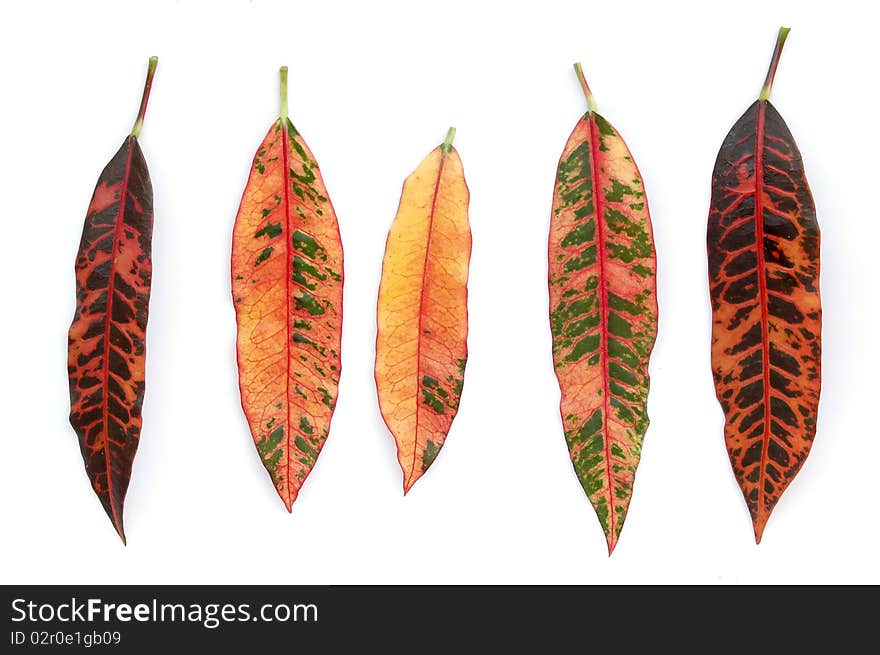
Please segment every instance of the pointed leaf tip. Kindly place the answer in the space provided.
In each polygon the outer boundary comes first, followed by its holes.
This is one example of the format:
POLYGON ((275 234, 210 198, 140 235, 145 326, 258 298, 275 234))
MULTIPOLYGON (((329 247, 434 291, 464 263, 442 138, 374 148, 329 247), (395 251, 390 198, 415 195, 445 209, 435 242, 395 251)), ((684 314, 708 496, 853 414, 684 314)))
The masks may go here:
POLYGON ((410 492, 416 483, 422 476, 424 472, 414 467, 408 471, 404 471, 403 486, 404 497, 410 492))
POLYGON ((760 515, 757 519, 753 520, 753 527, 756 545, 759 545, 761 542, 764 530, 767 522, 769 518, 769 515, 760 515))
POLYGON ((610 535, 606 535, 606 539, 608 550, 608 557, 610 557, 615 549, 617 544, 617 539, 613 535, 609 534, 610 535))
MULTIPOLYGON (((124 530, 123 520, 120 512, 119 516, 115 515, 115 512, 107 512, 115 531, 121 540, 124 546, 128 545, 126 537, 124 530)), ((121 513, 121 507, 120 510, 121 513)))

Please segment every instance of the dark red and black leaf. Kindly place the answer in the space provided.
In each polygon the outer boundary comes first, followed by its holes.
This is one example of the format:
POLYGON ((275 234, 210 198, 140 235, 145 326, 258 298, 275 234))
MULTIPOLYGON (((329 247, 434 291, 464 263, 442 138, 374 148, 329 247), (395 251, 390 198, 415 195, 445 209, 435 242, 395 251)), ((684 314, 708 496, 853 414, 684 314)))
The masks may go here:
POLYGON ((710 289, 713 317, 712 363, 716 392, 726 417, 725 438, 731 463, 752 517, 757 542, 779 498, 800 469, 809 452, 815 434, 820 387, 821 311, 819 288, 819 232, 814 202, 806 179, 801 155, 785 122, 769 100, 769 92, 787 32, 782 29, 761 96, 734 125, 720 149, 713 174, 712 201, 707 231, 710 289))
POLYGON ((145 339, 151 278, 151 242, 153 219, 153 195, 148 169, 137 139, 142 123, 156 62, 152 57, 140 111, 133 130, 100 175, 87 213, 75 266, 77 303, 68 341, 68 368, 71 403, 70 421, 77 434, 88 477, 104 508, 124 543, 123 506, 141 430, 141 414, 145 385, 145 339))

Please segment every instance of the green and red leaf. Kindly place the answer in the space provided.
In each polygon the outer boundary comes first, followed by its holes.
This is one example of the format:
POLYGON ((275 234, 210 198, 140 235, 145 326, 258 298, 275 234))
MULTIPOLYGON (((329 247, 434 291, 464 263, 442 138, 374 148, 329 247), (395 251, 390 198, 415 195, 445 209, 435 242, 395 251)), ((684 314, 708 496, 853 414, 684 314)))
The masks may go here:
POLYGON ((656 265, 650 216, 641 175, 623 139, 605 119, 598 114, 579 65, 575 65, 591 108, 575 127, 560 158, 554 195, 549 242, 550 321, 553 340, 553 361, 561 392, 561 412, 565 435, 576 475, 593 505, 606 536, 609 555, 615 547, 627 513, 648 420, 646 405, 649 386, 648 363, 657 332, 656 265))
POLYGON ((258 452, 280 496, 289 511, 326 441, 336 401, 340 370, 343 273, 343 253, 337 220, 315 159, 304 140, 287 117, 286 81, 287 67, 281 69, 283 110, 258 147, 234 226, 232 253, 232 288, 238 328, 237 351, 242 404, 258 452))
POLYGON ((141 431, 141 412, 145 388, 145 341, 152 269, 151 244, 153 217, 153 196, 149 172, 137 139, 143 121, 156 63, 155 56, 150 61, 141 107, 133 130, 100 175, 87 213, 75 266, 77 305, 68 340, 68 367, 71 404, 70 422, 77 433, 89 480, 124 543, 123 507, 141 431))
POLYGON ((788 29, 782 28, 761 97, 740 117, 723 142, 714 169, 707 237, 710 290, 713 317, 712 366, 717 396, 725 414, 725 438, 730 460, 752 517, 756 541, 760 542, 767 521, 778 500, 802 466, 815 435, 821 376, 821 310, 819 288, 819 227, 800 152, 782 117, 767 99, 788 29))

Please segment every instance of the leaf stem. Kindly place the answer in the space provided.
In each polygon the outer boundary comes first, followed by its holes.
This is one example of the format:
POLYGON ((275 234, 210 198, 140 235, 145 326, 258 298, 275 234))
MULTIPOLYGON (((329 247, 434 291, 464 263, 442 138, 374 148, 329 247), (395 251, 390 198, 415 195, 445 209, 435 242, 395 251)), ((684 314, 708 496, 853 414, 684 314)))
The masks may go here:
POLYGON ((452 144, 456 133, 456 127, 450 127, 444 140, 440 147, 442 152, 447 153, 451 152, 452 148, 452 144))
POLYGON ((142 98, 138 114, 131 133, 136 139, 139 135, 143 124, 154 75, 157 66, 158 58, 154 56, 149 59, 148 69, 142 98))
POLYGON ((790 30, 790 28, 784 27, 780 27, 778 34, 776 43, 766 78, 759 97, 760 102, 769 100, 770 95, 777 68, 779 63, 784 44, 790 30))
POLYGON ((588 84, 580 62, 575 62, 574 68, 586 98, 588 106, 589 113, 595 113, 597 110, 597 105, 588 84))
POLYGON ((280 77, 281 87, 280 92, 281 96, 280 101, 280 118, 282 123, 286 123, 288 116, 288 67, 283 65, 280 69, 280 77))

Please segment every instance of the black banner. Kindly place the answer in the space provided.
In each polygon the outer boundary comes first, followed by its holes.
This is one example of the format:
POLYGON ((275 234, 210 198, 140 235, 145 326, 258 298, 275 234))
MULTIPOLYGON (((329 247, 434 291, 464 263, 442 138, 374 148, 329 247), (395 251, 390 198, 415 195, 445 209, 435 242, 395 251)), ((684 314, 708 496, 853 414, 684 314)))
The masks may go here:
POLYGON ((384 652, 429 652, 444 643, 456 653, 471 651, 476 639, 485 644, 540 644, 539 652, 555 652, 564 645, 608 644, 625 652, 636 643, 679 646, 698 645, 710 649, 733 638, 759 639, 764 648, 778 639, 789 649, 801 639, 811 643, 823 632, 834 632, 838 646, 870 626, 876 613, 875 590, 813 587, 542 587, 385 586, 363 587, 223 586, 21 586, 0 588, 6 630, 0 641, 0 652, 8 653, 71 649, 108 652, 183 652, 186 647, 236 649, 249 653, 260 647, 279 646, 290 652, 310 647, 319 653, 355 646, 353 652, 380 645, 384 652))

